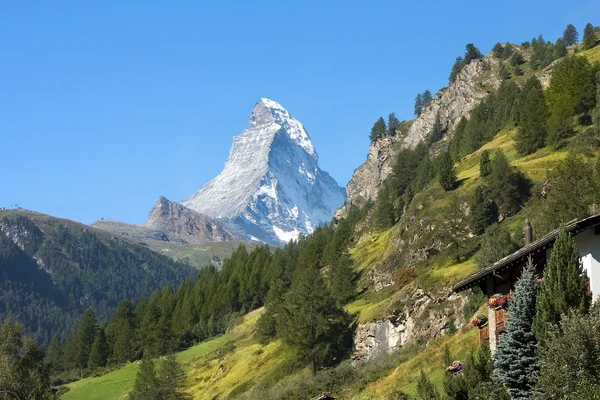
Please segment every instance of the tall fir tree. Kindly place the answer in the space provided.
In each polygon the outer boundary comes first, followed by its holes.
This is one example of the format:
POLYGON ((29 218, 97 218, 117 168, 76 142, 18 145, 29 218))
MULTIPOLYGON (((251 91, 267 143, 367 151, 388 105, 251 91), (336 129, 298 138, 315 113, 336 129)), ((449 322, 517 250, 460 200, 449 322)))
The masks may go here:
POLYGON ((82 369, 87 367, 92 345, 96 336, 97 326, 96 318, 93 310, 90 306, 86 311, 83 317, 77 333, 77 351, 76 360, 78 368, 82 369))
POLYGON ((291 287, 277 320, 277 332, 283 343, 289 347, 301 361, 310 363, 312 374, 316 374, 317 366, 331 364, 341 359, 349 349, 352 341, 349 327, 350 319, 343 309, 337 307, 319 271, 314 267, 297 268, 291 287))
POLYGON ((94 341, 92 345, 89 357, 88 363, 88 367, 92 370, 104 367, 107 365, 109 354, 109 348, 105 332, 105 327, 101 326, 97 331, 94 341))
POLYGON ((587 312, 592 298, 587 292, 588 285, 587 275, 583 269, 576 244, 564 225, 560 227, 548 264, 544 270, 543 277, 537 303, 537 313, 534 323, 534 328, 537 339, 540 344, 544 345, 547 339, 549 329, 559 323, 563 315, 573 310, 581 312, 587 312))
POLYGON ((529 197, 531 184, 523 174, 516 168, 512 166, 509 161, 501 150, 497 150, 494 154, 491 161, 491 174, 485 178, 485 183, 489 191, 490 198, 492 198, 498 207, 499 214, 509 215, 517 212, 520 208, 523 201, 529 197))
POLYGON ((539 377, 539 360, 536 353, 537 349, 536 337, 532 329, 534 318, 536 314, 536 307, 537 287, 535 269, 530 259, 516 283, 513 297, 509 304, 508 312, 510 317, 507 323, 506 330, 501 337, 494 358, 494 375, 506 388, 514 400, 529 400, 534 396, 535 386, 539 377))
POLYGON ((387 127, 391 134, 395 134, 400 125, 400 122, 393 112, 389 114, 387 127))
POLYGON ((484 178, 485 177, 491 174, 491 163, 490 154, 489 150, 485 150, 481 152, 479 167, 480 173, 480 177, 484 178))
POLYGON ((578 41, 579 39, 579 35, 574 25, 570 24, 568 24, 563 34, 562 40, 565 46, 571 46, 575 45, 578 41))
POLYGON ((378 138, 383 137, 387 129, 384 119, 381 116, 375 123, 371 131, 370 138, 372 142, 378 139, 378 138))
POLYGON ((463 63, 464 65, 468 65, 472 60, 481 58, 483 57, 480 51, 471 43, 470 43, 466 45, 466 49, 463 63))
POLYGON ((135 340, 135 316, 133 304, 129 300, 124 300, 118 304, 116 311, 113 314, 111 321, 106 330, 107 338, 111 347, 111 352, 110 359, 112 364, 119 364, 131 361, 136 357, 135 340))
POLYGON ((596 105, 592 112, 591 116, 592 118, 592 122, 594 126, 594 129, 597 134, 600 134, 600 72, 599 70, 596 74, 596 105))
POLYGON ((429 90, 425 90, 422 96, 422 105, 424 106, 433 100, 431 92, 429 90))
POLYGON ((52 371, 57 372, 64 366, 63 359, 64 352, 60 340, 59 335, 55 334, 46 353, 45 362, 50 366, 52 371))
POLYGON ((449 76, 449 82, 450 84, 454 82, 461 71, 463 67, 464 59, 460 56, 456 58, 455 63, 454 63, 449 76))
POLYGON ((440 155, 439 168, 439 182, 442 187, 445 191, 449 191, 455 188, 457 178, 456 172, 452 158, 449 152, 445 152, 440 155))
POLYGON ((354 297, 356 288, 355 279, 356 275, 353 268, 353 263, 350 255, 345 251, 338 260, 330 268, 330 287, 332 296, 336 301, 337 305, 341 307, 354 297))
POLYGON ((161 400, 181 400, 192 399, 189 395, 184 392, 186 385, 186 376, 179 362, 178 362, 173 354, 169 354, 161 359, 161 364, 158 375, 157 382, 158 380, 159 395, 161 400))
POLYGON ((154 363, 150 355, 146 352, 141 360, 134 384, 133 390, 129 394, 129 400, 163 400, 160 396, 159 385, 154 363))
POLYGON ((418 117, 421 113, 422 111, 423 103, 422 94, 418 93, 415 99, 414 108, 414 115, 418 117))
POLYGON ((548 118, 549 114, 542 86, 537 78, 531 76, 524 86, 522 93, 522 104, 518 130, 516 136, 516 148, 520 154, 529 154, 544 146, 546 142, 548 118))
POLYGON ((386 184, 384 183, 379 190, 377 199, 375 212, 374 217, 376 226, 381 229, 386 229, 390 227, 394 224, 394 208, 390 197, 391 195, 389 190, 386 184))
POLYGON ((592 24, 591 23, 587 23, 584 29, 583 39, 582 44, 584 49, 588 49, 592 48, 596 44, 596 40, 594 28, 592 24))
POLYGON ((430 132, 428 140, 429 144, 431 144, 438 141, 442 139, 444 131, 444 127, 441 121, 441 119, 438 112, 436 116, 431 132, 430 132))
POLYGON ((497 221, 498 217, 498 213, 496 205, 487 198, 485 190, 482 186, 478 186, 475 190, 470 205, 470 227, 472 232, 477 235, 481 235, 489 225, 497 221))

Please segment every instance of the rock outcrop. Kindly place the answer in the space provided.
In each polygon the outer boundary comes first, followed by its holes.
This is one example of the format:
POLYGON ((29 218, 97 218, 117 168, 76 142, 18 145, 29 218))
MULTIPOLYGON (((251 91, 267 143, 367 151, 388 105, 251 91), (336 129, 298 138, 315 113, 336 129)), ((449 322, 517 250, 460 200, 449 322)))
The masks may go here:
POLYGON ((411 121, 406 133, 400 133, 396 136, 384 137, 372 143, 366 161, 356 169, 350 181, 347 185, 347 204, 361 205, 369 199, 375 200, 381 184, 392 170, 396 155, 400 149, 413 148, 422 141, 426 141, 438 116, 445 129, 445 134, 441 140, 442 144, 451 138, 455 127, 463 116, 468 117, 473 109, 493 90, 499 87, 501 81, 496 72, 498 61, 490 54, 479 60, 474 60, 462 69, 455 81, 450 86, 440 89, 434 96, 433 100, 424 106, 422 112, 415 120, 411 121))

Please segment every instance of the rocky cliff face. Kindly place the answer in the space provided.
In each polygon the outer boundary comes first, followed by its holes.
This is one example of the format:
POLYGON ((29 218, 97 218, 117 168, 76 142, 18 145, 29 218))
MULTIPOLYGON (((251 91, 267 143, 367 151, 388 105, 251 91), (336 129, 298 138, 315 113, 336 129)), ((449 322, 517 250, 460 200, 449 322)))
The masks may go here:
POLYGON ((232 240, 237 238, 235 234, 227 230, 223 224, 207 216, 196 212, 180 204, 170 201, 161 195, 156 204, 149 213, 147 222, 141 225, 144 227, 163 232, 167 237, 169 241, 179 241, 185 243, 196 244, 200 244, 208 242, 216 242, 232 240))
POLYGON ((319 168, 317 154, 303 125, 278 103, 268 99, 261 99, 255 106, 250 114, 249 127, 233 139, 233 145, 222 172, 198 191, 182 202, 184 206, 213 218, 226 218, 236 224, 251 238, 273 243, 284 243, 297 238, 300 233, 310 234, 316 226, 331 219, 334 213, 345 201, 345 194, 330 175, 319 168))
POLYGON ((447 130, 441 142, 446 142, 451 138, 455 127, 463 116, 468 117, 475 106, 493 90, 497 88, 501 82, 496 72, 498 61, 490 55, 486 55, 482 60, 474 60, 462 70, 455 81, 448 87, 443 88, 438 91, 431 102, 424 106, 421 114, 412 122, 406 133, 380 139, 371 144, 366 161, 356 169, 347 187, 348 204, 362 204, 368 199, 375 200, 380 186, 383 181, 391 172, 398 150, 405 148, 414 148, 419 142, 426 141, 432 129, 438 114, 443 125, 447 130))

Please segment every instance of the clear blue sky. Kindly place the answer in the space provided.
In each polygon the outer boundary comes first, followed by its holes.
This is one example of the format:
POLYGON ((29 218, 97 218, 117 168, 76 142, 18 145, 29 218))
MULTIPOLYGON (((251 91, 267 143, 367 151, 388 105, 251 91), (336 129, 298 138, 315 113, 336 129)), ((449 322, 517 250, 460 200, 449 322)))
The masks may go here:
POLYGON ((136 223, 142 222, 160 194, 178 202, 193 193, 221 170, 233 138, 246 127, 249 111, 262 96, 278 101, 305 125, 321 158, 321 166, 344 186, 355 168, 363 162, 368 150, 367 136, 376 118, 394 111, 400 119, 411 119, 415 95, 427 89, 434 92, 447 84, 447 77, 455 58, 463 53, 465 44, 471 42, 487 53, 497 41, 522 42, 542 33, 546 39, 556 40, 569 22, 575 24, 581 34, 587 20, 600 14, 597 0, 567 2, 543 1, 414 1, 246 1, 44 1, 32 2, 4 1, 0 6, 0 157, 3 173, 0 182, 0 207, 17 203, 26 208, 87 223, 103 217, 136 223))

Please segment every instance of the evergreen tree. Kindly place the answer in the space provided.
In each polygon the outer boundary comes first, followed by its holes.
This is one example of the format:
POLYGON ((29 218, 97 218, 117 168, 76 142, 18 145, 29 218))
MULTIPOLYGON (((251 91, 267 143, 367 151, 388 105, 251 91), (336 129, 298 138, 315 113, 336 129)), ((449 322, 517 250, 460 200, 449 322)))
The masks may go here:
POLYGON ((600 72, 599 70, 596 74, 596 105, 592 112, 592 122, 594 125, 594 129, 597 134, 600 134, 600 72))
POLYGON ((375 123, 371 131, 370 138, 372 142, 381 137, 383 137, 387 129, 384 119, 381 116, 375 123))
POLYGON ((516 67, 525 63, 525 60, 520 52, 514 52, 512 56, 509 61, 509 64, 514 67, 516 67))
POLYGON ((577 30, 574 25, 570 24, 566 27, 566 28, 563 34, 562 40, 565 46, 571 46, 575 45, 578 41, 578 34, 577 30))
POLYGON ((600 392, 600 310, 596 303, 589 313, 583 315, 576 312, 570 312, 563 317, 559 326, 550 330, 547 345, 540 353, 541 370, 538 385, 540 399, 597 399, 600 392))
POLYGON ((280 313, 283 300, 286 289, 281 278, 277 277, 271 283, 270 288, 265 301, 265 311, 260 316, 257 322, 257 326, 256 331, 259 342, 264 345, 276 336, 277 332, 277 317, 280 313))
POLYGON ((106 329, 106 335, 111 347, 111 356, 110 354, 111 363, 119 364, 134 360, 136 354, 135 349, 135 317, 133 304, 129 300, 124 300, 118 304, 116 311, 113 315, 110 323, 106 329))
POLYGON ((558 38, 555 44, 554 51, 554 58, 557 59, 566 56, 568 53, 567 49, 562 39, 558 38))
POLYGON ((92 345, 90 354, 88 362, 88 367, 92 370, 106 366, 109 355, 109 349, 106 336, 104 327, 100 327, 97 332, 94 341, 92 345))
POLYGON ((82 321, 77 333, 77 351, 76 360, 78 368, 82 369, 87 367, 92 345, 96 336, 97 326, 95 314, 92 308, 89 306, 84 315, 82 321))
POLYGON ((531 184, 523 174, 518 170, 510 165, 509 161, 501 150, 497 150, 491 160, 491 174, 485 179, 489 194, 496 204, 500 213, 507 215, 515 213, 519 210, 522 202, 529 197, 530 193, 531 184))
POLYGON ((455 187, 457 179, 456 171, 453 164, 452 158, 448 152, 444 152, 440 157, 439 166, 439 182, 443 189, 446 191, 452 190, 455 187))
POLYGON ((437 390, 435 386, 429 379, 425 373, 421 370, 419 379, 417 382, 417 392, 419 399, 424 400, 442 400, 442 397, 437 390))
POLYGON ((141 360, 134 384, 133 391, 129 393, 129 399, 134 400, 162 400, 159 389, 159 384, 154 363, 149 354, 146 352, 141 360))
POLYGON ((400 125, 400 122, 393 112, 389 114, 388 119, 388 130, 389 130, 391 134, 395 134, 400 125))
POLYGON ((390 194, 386 184, 383 184, 379 190, 376 204, 376 208, 374 217, 376 226, 382 229, 386 229, 394 225, 394 207, 392 203, 390 198, 390 194))
POLYGON ((594 29, 593 25, 591 23, 587 23, 584 29, 583 39, 582 43, 584 49, 589 49, 595 46, 596 41, 594 29))
POLYGON ((516 147, 520 154, 529 154, 544 146, 546 138, 547 132, 548 111, 543 90, 541 85, 538 79, 532 76, 524 86, 522 94, 523 98, 522 103, 522 109, 520 114, 519 127, 516 136, 516 147))
POLYGON ((352 342, 349 327, 350 319, 343 309, 337 307, 326 286, 319 271, 313 267, 306 267, 297 269, 289 292, 277 320, 277 332, 283 343, 290 347, 300 360, 311 363, 313 376, 316 372, 316 366, 332 363, 344 356, 350 347, 352 342))
POLYGON ((51 343, 46 353, 45 361, 50 367, 53 372, 59 371, 63 366, 63 349, 59 338, 57 334, 55 334, 52 339, 51 343))
POLYGON ((479 50, 471 43, 470 43, 466 45, 466 49, 463 63, 464 65, 468 65, 472 60, 481 58, 483 57, 479 50))
POLYGON ((414 109, 414 114, 415 116, 419 116, 421 114, 423 105, 422 95, 420 93, 416 96, 415 100, 414 109))
POLYGON ((422 105, 424 106, 428 104, 428 103, 432 101, 432 96, 430 91, 426 89, 422 96, 422 105))
POLYGON ((356 288, 355 281, 355 273, 353 267, 352 260, 348 253, 344 252, 340 258, 331 266, 330 279, 330 287, 332 296, 336 301, 337 305, 341 307, 345 305, 348 301, 354 297, 356 288))
POLYGON ((158 379, 159 395, 161 400, 182 400, 189 399, 192 397, 184 393, 186 376, 180 364, 172 353, 162 358, 161 365, 158 375, 158 379))
POLYGON ((477 235, 482 234, 488 226, 497 221, 498 217, 497 208, 493 202, 488 200, 484 189, 482 186, 478 186, 475 190, 470 205, 470 227, 472 232, 477 235))
POLYGON ((512 239, 509 232, 501 225, 497 224, 494 224, 487 229, 481 240, 480 249, 477 255, 477 261, 480 268, 484 268, 492 264, 510 254, 516 251, 519 247, 512 239))
POLYGON ((505 64, 501 63, 500 65, 499 72, 499 76, 503 79, 505 80, 510 79, 511 75, 509 70, 506 68, 505 64))
POLYGON ((510 316, 507 323, 506 329, 499 342, 494 359, 494 375, 506 388, 513 399, 526 400, 531 399, 534 393, 534 388, 539 376, 539 361, 536 354, 537 344, 535 335, 532 329, 533 321, 536 314, 536 303, 537 287, 535 270, 531 258, 515 285, 515 292, 509 306, 508 312, 510 316))
POLYGON ((451 71, 449 78, 449 82, 450 84, 454 82, 461 71, 463 67, 464 63, 464 62, 463 58, 459 56, 460 57, 457 57, 451 71))
POLYGON ((442 139, 444 131, 444 127, 442 123, 439 114, 439 112, 436 116, 433 127, 428 139, 429 144, 431 144, 438 141, 442 139))
POLYGON ((480 177, 487 177, 491 172, 491 163, 489 150, 485 150, 481 153, 479 166, 480 172, 480 177))
POLYGON ((556 325, 561 321, 561 316, 572 310, 586 312, 590 304, 590 297, 587 293, 587 276, 580 262, 579 253, 574 240, 563 225, 560 229, 549 260, 543 274, 543 278, 537 304, 537 313, 534 323, 536 337, 541 344, 545 344, 548 335, 548 331, 552 325, 556 325))
POLYGON ((501 59, 503 56, 503 47, 501 43, 499 42, 497 43, 496 43, 492 49, 493 53, 496 58, 501 59))

